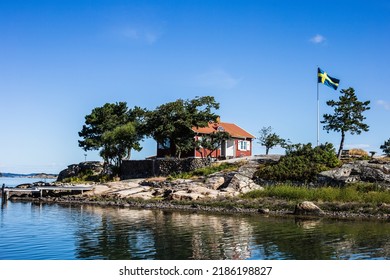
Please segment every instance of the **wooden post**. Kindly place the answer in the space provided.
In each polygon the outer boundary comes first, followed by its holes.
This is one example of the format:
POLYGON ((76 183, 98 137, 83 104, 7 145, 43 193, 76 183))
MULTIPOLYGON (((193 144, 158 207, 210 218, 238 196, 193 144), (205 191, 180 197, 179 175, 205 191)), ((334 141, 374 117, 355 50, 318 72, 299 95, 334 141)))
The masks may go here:
POLYGON ((3 202, 7 200, 5 189, 5 184, 3 184, 2 187, 2 198, 3 202))

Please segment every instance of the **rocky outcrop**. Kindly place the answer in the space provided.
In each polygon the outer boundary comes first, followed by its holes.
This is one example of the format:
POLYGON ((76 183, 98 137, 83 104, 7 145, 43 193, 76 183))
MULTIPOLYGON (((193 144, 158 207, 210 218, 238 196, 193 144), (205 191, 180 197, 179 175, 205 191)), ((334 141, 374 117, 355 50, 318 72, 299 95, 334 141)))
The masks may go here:
POLYGON ((60 172, 57 178, 57 181, 62 181, 65 179, 69 178, 82 176, 87 174, 90 176, 97 176, 103 174, 107 174, 110 172, 104 164, 103 162, 93 161, 90 161, 86 162, 82 162, 78 164, 74 164, 70 165, 65 169, 60 172))
POLYGON ((258 163, 249 161, 244 164, 236 171, 232 171, 218 172, 205 177, 199 177, 191 179, 184 179, 168 180, 162 177, 142 179, 131 179, 118 182, 105 184, 105 188, 100 185, 95 186, 96 191, 91 191, 88 195, 103 195, 121 198, 133 198, 146 199, 181 200, 217 199, 216 198, 236 196, 256 189, 262 189, 262 187, 256 184, 252 179, 254 174, 257 169, 258 163))
POLYGON ((217 173, 207 178, 206 179, 205 183, 204 183, 206 187, 210 189, 217 190, 222 187, 225 183, 225 177, 223 173, 217 173))
POLYGON ((264 188, 259 185, 258 185, 250 178, 240 173, 236 173, 233 177, 226 188, 225 187, 225 191, 235 192, 242 193, 246 193, 253 190, 259 189, 263 189, 264 188))
POLYGON ((223 172, 216 173, 207 178, 205 182, 206 187, 210 188, 235 195, 246 193, 253 190, 260 189, 264 188, 257 184, 253 181, 253 177, 257 169, 258 165, 257 161, 249 161, 240 167, 237 171, 223 172))
POLYGON ((317 178, 317 182, 321 185, 343 185, 347 183, 358 182, 368 182, 381 184, 385 186, 390 186, 390 162, 385 162, 376 160, 366 161, 357 161, 350 163, 345 164, 339 168, 331 169, 333 170, 325 171, 320 173, 317 178))

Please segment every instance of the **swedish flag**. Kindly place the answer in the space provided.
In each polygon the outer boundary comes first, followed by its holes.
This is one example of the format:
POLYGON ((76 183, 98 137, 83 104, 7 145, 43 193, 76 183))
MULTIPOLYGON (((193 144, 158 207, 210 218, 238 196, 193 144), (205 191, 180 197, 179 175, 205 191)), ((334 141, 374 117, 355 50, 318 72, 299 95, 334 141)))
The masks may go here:
POLYGON ((340 80, 329 76, 328 74, 319 68, 318 69, 318 83, 321 83, 326 85, 334 89, 334 90, 338 90, 337 89, 339 85, 340 80))

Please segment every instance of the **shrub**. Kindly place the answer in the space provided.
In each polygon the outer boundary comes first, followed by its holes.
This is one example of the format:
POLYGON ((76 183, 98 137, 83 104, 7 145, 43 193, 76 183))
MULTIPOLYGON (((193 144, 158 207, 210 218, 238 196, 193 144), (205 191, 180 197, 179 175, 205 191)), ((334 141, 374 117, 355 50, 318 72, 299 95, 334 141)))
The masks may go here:
POLYGON ((277 181, 299 181, 308 182, 313 181, 318 173, 339 166, 340 162, 337 157, 335 150, 332 144, 328 143, 313 148, 310 142, 309 144, 299 144, 289 145, 286 150, 286 155, 281 158, 279 162, 265 167, 256 172, 256 176, 263 179, 277 181))
POLYGON ((92 169, 87 169, 82 171, 76 176, 70 177, 69 177, 62 180, 63 183, 73 183, 73 184, 89 182, 97 182, 104 183, 109 181, 112 180, 112 176, 107 174, 95 174, 92 169))
POLYGON ((380 146, 380 150, 381 148, 382 150, 386 155, 390 157, 390 137, 388 140, 384 142, 384 144, 380 146))

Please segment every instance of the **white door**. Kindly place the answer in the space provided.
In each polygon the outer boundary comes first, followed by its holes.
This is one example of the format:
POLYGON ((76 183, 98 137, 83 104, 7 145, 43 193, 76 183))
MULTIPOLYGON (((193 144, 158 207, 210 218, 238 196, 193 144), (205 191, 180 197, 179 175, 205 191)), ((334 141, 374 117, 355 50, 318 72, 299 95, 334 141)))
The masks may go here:
POLYGON ((234 157, 234 140, 227 140, 226 143, 226 157, 234 157))

